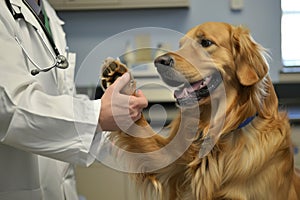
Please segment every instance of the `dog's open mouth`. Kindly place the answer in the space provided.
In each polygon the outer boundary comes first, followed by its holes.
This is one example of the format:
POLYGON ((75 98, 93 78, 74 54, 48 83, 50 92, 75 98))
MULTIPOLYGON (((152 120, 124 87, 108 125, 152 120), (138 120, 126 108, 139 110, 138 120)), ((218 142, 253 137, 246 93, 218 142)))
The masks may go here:
POLYGON ((196 103, 203 98, 208 97, 210 94, 212 92, 217 88, 222 81, 222 78, 219 72, 214 72, 214 73, 210 75, 205 77, 201 80, 193 83, 186 83, 182 86, 177 89, 174 93, 174 97, 176 98, 177 102, 180 106, 187 106, 192 105, 196 103))

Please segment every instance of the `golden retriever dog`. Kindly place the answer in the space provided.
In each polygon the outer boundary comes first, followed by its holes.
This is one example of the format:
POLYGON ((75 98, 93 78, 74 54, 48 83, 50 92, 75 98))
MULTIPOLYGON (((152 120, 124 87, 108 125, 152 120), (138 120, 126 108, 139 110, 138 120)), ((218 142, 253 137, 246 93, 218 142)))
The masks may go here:
MULTIPOLYGON (((168 52, 156 58, 154 62, 158 72, 165 83, 170 86, 177 88, 174 93, 180 112, 178 116, 169 125, 169 134, 165 136, 154 132, 144 117, 139 120, 132 126, 125 130, 111 133, 110 138, 119 148, 142 156, 134 160, 134 157, 126 159, 131 169, 136 168, 136 173, 131 171, 138 185, 145 195, 154 195, 149 199, 190 200, 293 200, 300 199, 300 178, 294 166, 289 120, 286 113, 278 110, 278 100, 268 73, 269 69, 266 50, 252 39, 249 32, 246 28, 219 22, 208 22, 190 29, 180 41, 180 48, 174 52, 168 52)), ((103 68, 102 84, 104 89, 119 76, 127 71, 126 66, 115 59, 103 68)))

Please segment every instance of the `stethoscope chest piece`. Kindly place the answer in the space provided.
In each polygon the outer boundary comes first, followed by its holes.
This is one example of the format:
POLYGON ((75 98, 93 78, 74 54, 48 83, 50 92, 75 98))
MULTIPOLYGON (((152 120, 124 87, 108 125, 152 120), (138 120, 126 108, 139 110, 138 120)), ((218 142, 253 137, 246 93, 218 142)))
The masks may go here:
POLYGON ((68 68, 69 64, 67 58, 61 54, 56 57, 56 61, 54 65, 46 68, 39 68, 36 66, 38 68, 31 70, 31 74, 34 76, 40 73, 41 72, 46 72, 52 69, 53 68, 65 69, 68 68))
POLYGON ((58 55, 56 58, 57 62, 56 67, 61 69, 65 69, 68 68, 69 64, 67 59, 66 57, 62 55, 58 55))

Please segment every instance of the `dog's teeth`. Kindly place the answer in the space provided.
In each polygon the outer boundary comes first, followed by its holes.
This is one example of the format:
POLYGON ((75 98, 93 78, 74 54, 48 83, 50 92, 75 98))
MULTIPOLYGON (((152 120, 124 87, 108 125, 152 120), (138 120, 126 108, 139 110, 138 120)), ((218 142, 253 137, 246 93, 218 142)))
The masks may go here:
POLYGON ((189 91, 189 93, 194 92, 194 89, 191 85, 189 88, 188 86, 185 90, 187 94, 189 91))
POLYGON ((207 85, 207 82, 206 77, 202 82, 201 80, 200 88, 201 88, 207 85))
POLYGON ((184 96, 188 96, 189 93, 188 92, 189 89, 188 88, 184 88, 183 92, 184 96))
POLYGON ((208 76, 206 77, 205 78, 204 85, 207 85, 210 81, 212 77, 213 76, 208 76))

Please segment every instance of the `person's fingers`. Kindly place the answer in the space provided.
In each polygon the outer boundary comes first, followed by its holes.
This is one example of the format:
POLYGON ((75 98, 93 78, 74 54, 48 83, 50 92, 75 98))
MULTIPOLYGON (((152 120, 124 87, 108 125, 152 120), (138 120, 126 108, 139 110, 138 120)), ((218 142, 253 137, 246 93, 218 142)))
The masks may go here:
POLYGON ((114 85, 114 89, 118 92, 119 92, 129 83, 130 79, 130 74, 127 72, 124 74, 113 83, 112 85, 114 85))
POLYGON ((129 108, 129 112, 132 120, 135 121, 136 121, 141 118, 141 114, 144 108, 146 108, 148 106, 148 102, 145 96, 142 92, 141 90, 137 90, 135 96, 131 96, 130 99, 130 103, 131 101, 129 108))
POLYGON ((139 103, 140 107, 144 108, 148 106, 148 101, 147 99, 141 90, 137 90, 135 95, 137 99, 138 98, 139 99, 139 103))
POLYGON ((141 113, 138 113, 138 114, 132 117, 132 120, 135 122, 139 119, 141 118, 141 113))

